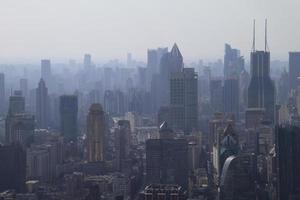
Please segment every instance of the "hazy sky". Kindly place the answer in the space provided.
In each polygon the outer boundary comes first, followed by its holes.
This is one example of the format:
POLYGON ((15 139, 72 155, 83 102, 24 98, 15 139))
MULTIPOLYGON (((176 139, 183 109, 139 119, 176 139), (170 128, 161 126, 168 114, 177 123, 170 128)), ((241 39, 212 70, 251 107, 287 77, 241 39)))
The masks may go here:
POLYGON ((257 25, 257 48, 263 48, 263 28, 264 19, 268 18, 269 45, 272 58, 287 59, 288 51, 300 50, 300 0, 295 0, 0 0, 0 61, 19 59, 30 60, 38 60, 43 57, 54 59, 81 59, 86 52, 91 53, 95 60, 104 60, 116 58, 125 59, 127 52, 132 52, 134 58, 146 60, 146 48, 155 48, 159 46, 171 46, 176 41, 185 59, 186 60, 223 58, 224 43, 227 42, 240 49, 244 55, 248 57, 252 41, 252 21, 256 17, 257 25))

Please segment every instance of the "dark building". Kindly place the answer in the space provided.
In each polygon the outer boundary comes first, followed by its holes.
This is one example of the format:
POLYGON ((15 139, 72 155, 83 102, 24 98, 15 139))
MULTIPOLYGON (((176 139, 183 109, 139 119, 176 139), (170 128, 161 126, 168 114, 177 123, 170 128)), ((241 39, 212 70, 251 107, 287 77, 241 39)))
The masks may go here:
POLYGON ((15 114, 20 113, 24 113, 25 111, 25 99, 22 95, 22 92, 18 90, 16 91, 14 91, 14 95, 12 96, 10 96, 9 101, 9 105, 8 114, 12 115, 15 114))
POLYGON ((198 92, 197 85, 198 77, 193 68, 183 68, 182 72, 175 72, 171 74, 170 83, 170 110, 171 108, 170 123, 174 130, 175 129, 183 130, 186 134, 191 133, 192 130, 197 130, 198 126, 198 92))
POLYGON ((300 82, 299 83, 300 71, 300 52, 289 52, 289 85, 290 89, 296 89, 300 82))
POLYGON ((118 122, 118 126, 115 131, 115 144, 118 169, 123 171, 126 165, 126 161, 128 160, 130 151, 131 137, 131 133, 130 122, 127 120, 119 120, 118 122))
POLYGON ((5 120, 5 130, 6 144, 19 143, 27 147, 33 142, 33 138, 35 126, 35 120, 34 116, 29 114, 23 113, 17 113, 12 115, 8 115, 5 120))
POLYGON ((13 145, 3 146, 0 145, 0 179, 0 192, 2 192, 6 190, 15 190, 18 192, 25 192, 26 170, 26 151, 20 146, 22 145, 14 144, 13 145))
MULTIPOLYGON (((188 187, 188 142, 184 139, 175 139, 171 137, 162 137, 159 139, 150 139, 146 141, 146 180, 147 184, 176 184, 182 187, 186 190, 188 187)), ((160 133, 163 134, 171 135, 172 130, 168 127, 167 123, 163 123, 163 124, 160 128, 160 133)))
POLYGON ((78 100, 77 96, 73 95, 63 95, 61 96, 60 97, 60 106, 59 104, 60 110, 61 134, 63 135, 65 140, 68 141, 72 140, 73 141, 77 139, 77 124, 78 104, 78 100))
POLYGON ((40 79, 38 87, 36 90, 36 111, 37 127, 45 129, 48 128, 49 118, 49 101, 48 90, 43 79, 40 79))
POLYGON ((237 156, 231 156, 227 158, 223 167, 222 172, 220 186, 220 200, 251 200, 256 199, 256 195, 255 190, 256 187, 255 182, 257 176, 256 173, 256 160, 254 155, 239 155, 237 156))
POLYGON ((4 115, 5 113, 5 77, 4 73, 0 73, 0 115, 4 115))
POLYGON ((224 112, 227 114, 233 114, 235 117, 235 119, 239 119, 239 83, 238 79, 233 78, 231 79, 226 79, 224 82, 224 112))
POLYGON ((210 83, 210 101, 211 107, 213 112, 223 112, 223 91, 222 80, 211 80, 210 83))
POLYGON ((270 77, 270 52, 266 51, 252 51, 251 54, 251 78, 248 89, 248 108, 265 108, 265 118, 270 121, 274 123, 275 117, 275 89, 274 84, 270 77))
POLYGON ((179 50, 177 45, 176 42, 172 48, 171 52, 165 54, 161 57, 160 64, 160 104, 159 106, 165 105, 169 105, 170 89, 170 82, 171 74, 177 72, 181 72, 183 68, 184 64, 183 63, 183 59, 182 55, 179 50))
POLYGON ((159 73, 160 60, 163 55, 167 53, 168 53, 168 48, 158 48, 156 49, 148 49, 147 54, 147 68, 151 75, 159 73))
POLYGON ((278 170, 277 174, 278 178, 278 194, 279 200, 293 200, 300 199, 300 161, 299 157, 300 153, 300 127, 291 127, 281 127, 277 128, 276 133, 276 149, 278 170))
POLYGON ((28 96, 28 80, 24 78, 23 78, 21 79, 20 80, 20 89, 22 93, 22 94, 25 98, 25 102, 27 100, 28 96))

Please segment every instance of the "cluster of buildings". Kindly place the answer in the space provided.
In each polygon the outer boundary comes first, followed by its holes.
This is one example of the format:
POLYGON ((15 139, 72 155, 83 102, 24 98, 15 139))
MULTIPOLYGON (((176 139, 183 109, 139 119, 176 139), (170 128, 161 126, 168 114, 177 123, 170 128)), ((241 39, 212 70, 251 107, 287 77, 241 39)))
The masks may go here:
MULTIPOLYGON (((224 62, 220 61, 204 64, 203 62, 186 64, 176 43, 170 48, 149 49, 147 53, 147 64, 135 61, 129 53, 125 65, 116 60, 100 65, 93 64, 91 55, 86 54, 81 65, 72 60, 68 66, 54 72, 50 60, 41 60, 41 74, 36 76, 34 70, 21 75, 19 87, 8 95, 4 72, 0 74, 0 142, 0 199, 20 199, 24 200, 47 199, 109 200, 122 199, 154 200, 158 199, 259 200, 277 199, 282 200, 295 200, 300 198, 300 164, 297 157, 300 153, 299 145, 300 139, 300 92, 299 88, 300 66, 300 52, 289 52, 289 71, 283 70, 278 74, 274 73, 266 38, 264 51, 255 49, 255 31, 249 66, 239 50, 225 44, 224 62), (223 70, 223 75, 215 71, 223 70)), ((8 71, 8 78, 13 75, 8 71)))

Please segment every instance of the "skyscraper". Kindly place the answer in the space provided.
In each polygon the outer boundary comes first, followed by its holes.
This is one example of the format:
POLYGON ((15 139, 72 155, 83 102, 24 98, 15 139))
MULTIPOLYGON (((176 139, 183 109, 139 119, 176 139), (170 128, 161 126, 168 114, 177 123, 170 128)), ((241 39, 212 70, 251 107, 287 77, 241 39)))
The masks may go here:
POLYGON ((60 114, 61 134, 65 137, 63 138, 67 141, 73 140, 71 141, 76 141, 77 137, 77 125, 78 105, 78 101, 77 96, 73 95, 64 95, 60 96, 60 114))
POLYGON ((20 90, 22 91, 22 95, 25 97, 25 101, 28 97, 28 80, 26 78, 22 78, 21 80, 20 78, 20 90))
POLYGON ((5 113, 5 77, 4 73, 0 73, 0 115, 4 115, 5 113))
POLYGON ((47 59, 43 59, 42 61, 41 59, 41 78, 45 81, 47 85, 49 85, 49 81, 50 81, 52 75, 51 74, 51 61, 47 59))
POLYGON ((279 196, 278 199, 281 200, 290 199, 295 200, 300 198, 300 178, 299 180, 300 174, 300 159, 299 161, 300 147, 299 145, 300 141, 300 127, 295 127, 288 126, 286 127, 279 127, 276 131, 276 150, 278 167, 278 187, 279 191, 278 192, 279 196))
POLYGON ((168 49, 166 46, 166 48, 148 49, 147 54, 147 68, 149 73, 150 71, 150 77, 154 74, 160 73, 159 72, 160 69, 159 69, 161 57, 165 54, 168 53, 168 49))
POLYGON ((160 99, 160 106, 165 105, 169 105, 170 89, 170 82, 171 74, 177 72, 181 72, 183 68, 184 64, 183 63, 183 58, 176 43, 173 45, 171 52, 165 54, 161 57, 160 64, 160 99))
POLYGON ((267 39, 265 42, 265 51, 257 51, 255 48, 255 34, 254 36, 253 49, 250 56, 251 56, 251 78, 248 89, 248 108, 265 108, 265 118, 273 123, 275 119, 275 87, 273 82, 270 76, 270 53, 267 49, 267 39))
POLYGON ((178 129, 182 130, 186 133, 190 133, 194 129, 198 128, 198 93, 197 85, 198 77, 193 68, 185 68, 180 72, 172 73, 170 80, 170 103, 171 113, 170 117, 171 117, 170 121, 171 125, 174 129, 178 129))
POLYGON ((300 52, 289 52, 289 88, 292 89, 297 89, 297 86, 299 86, 300 80, 299 81, 300 75, 300 52))
POLYGON ((239 117, 239 83, 238 79, 234 78, 230 79, 226 79, 224 82, 224 112, 227 114, 233 114, 237 120, 239 117))
POLYGON ((240 51, 237 49, 233 49, 229 44, 225 44, 225 48, 224 63, 224 74, 225 80, 229 78, 230 79, 239 77, 239 75, 244 67, 244 59, 241 55, 240 57, 240 51))
POLYGON ((104 161, 104 153, 105 125, 105 117, 103 109, 101 105, 97 103, 91 105, 87 119, 87 147, 88 161, 91 162, 95 162, 104 161))
POLYGON ((210 83, 210 101, 211 107, 213 110, 213 112, 222 112, 224 108, 223 107, 224 104, 223 99, 223 91, 222 80, 211 80, 210 83))
POLYGON ((42 128, 44 129, 48 128, 49 120, 49 101, 48 90, 45 83, 43 79, 40 79, 38 87, 36 90, 36 112, 37 124, 38 128, 42 128))
POLYGON ((0 192, 2 192, 6 190, 15 190, 20 193, 25 192, 26 170, 26 151, 18 144, 12 144, 14 145, 2 146, 0 145, 0 179, 0 192))
POLYGON ((115 131, 116 149, 118 167, 121 171, 124 167, 124 164, 127 159, 129 158, 129 154, 131 137, 131 131, 130 122, 127 120, 119 120, 118 122, 118 126, 115 131))
POLYGON ((25 99, 22 95, 22 92, 18 90, 16 90, 15 92, 14 90, 14 95, 9 97, 9 106, 8 113, 9 115, 13 115, 19 113, 24 113, 25 111, 25 99))
MULTIPOLYGON (((150 139, 146 141, 146 176, 147 184, 177 184, 187 190, 188 184, 188 165, 187 167, 188 159, 188 142, 184 139, 175 139, 171 137, 162 137, 159 139, 150 139)), ((165 134, 168 136, 172 136, 172 130, 168 127, 167 123, 163 123, 160 129, 160 135, 165 134)))
POLYGON ((92 63, 91 60, 91 55, 89 54, 85 54, 84 57, 84 68, 87 69, 91 68, 92 63))

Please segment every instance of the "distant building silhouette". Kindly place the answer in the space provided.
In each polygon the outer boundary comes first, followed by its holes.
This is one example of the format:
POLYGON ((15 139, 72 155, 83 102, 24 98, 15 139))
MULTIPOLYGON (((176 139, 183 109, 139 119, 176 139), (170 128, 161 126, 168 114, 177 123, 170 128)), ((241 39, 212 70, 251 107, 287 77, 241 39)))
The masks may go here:
POLYGON ((239 82, 237 78, 234 78, 230 79, 226 79, 224 82, 224 112, 227 114, 233 114, 237 120, 238 118, 239 120, 239 108, 240 104, 239 97, 240 97, 239 92, 239 82))
POLYGON ((222 80, 211 80, 210 83, 210 100, 211 108, 213 112, 223 112, 224 109, 223 104, 224 106, 223 97, 223 91, 222 80))
POLYGON ((300 84, 299 85, 300 81, 299 79, 300 77, 300 52, 289 52, 289 88, 292 89, 297 89, 297 88, 300 84))
POLYGON ((37 127, 45 129, 48 128, 49 122, 49 102, 48 89, 43 79, 40 79, 38 87, 36 90, 36 111, 37 127))
POLYGON ((52 75, 51 68, 51 61, 47 59, 43 59, 42 61, 41 59, 41 78, 45 81, 48 86, 50 85, 50 80, 52 75))
POLYGON ((244 59, 241 55, 240 57, 240 50, 236 49, 233 49, 229 44, 225 44, 225 48, 224 63, 224 74, 225 80, 227 79, 238 78, 240 73, 241 73, 242 69, 244 69, 244 59))
POLYGON ((22 92, 18 90, 15 90, 13 96, 12 96, 9 97, 9 104, 8 113, 9 115, 13 115, 19 113, 24 113, 25 111, 25 99, 22 95, 22 92))
POLYGON ((6 108, 5 103, 5 77, 4 73, 0 73, 0 115, 2 115, 2 117, 5 113, 6 108))

